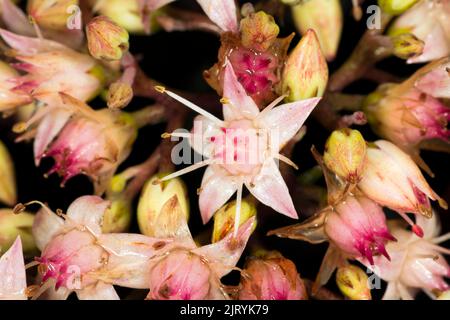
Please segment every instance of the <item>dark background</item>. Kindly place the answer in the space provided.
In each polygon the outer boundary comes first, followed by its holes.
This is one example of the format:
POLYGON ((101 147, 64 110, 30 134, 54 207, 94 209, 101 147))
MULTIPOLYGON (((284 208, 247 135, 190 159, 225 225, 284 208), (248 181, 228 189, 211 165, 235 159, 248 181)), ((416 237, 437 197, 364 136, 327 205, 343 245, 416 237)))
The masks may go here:
MULTIPOLYGON (((143 56, 140 65, 149 76, 171 87, 194 92, 203 92, 212 91, 203 79, 202 72, 212 66, 217 60, 217 50, 221 44, 217 36, 200 32, 176 32, 170 33, 160 32, 150 36, 131 36, 131 53, 143 56)), ((86 177, 78 176, 70 180, 63 189, 59 187, 61 179, 56 174, 46 179, 42 176, 52 165, 52 159, 46 159, 39 168, 34 167, 32 147, 31 143, 14 144, 15 134, 10 131, 13 120, 2 120, 0 135, 12 154, 16 168, 19 202, 38 200, 48 203, 53 210, 59 208, 66 210, 69 204, 79 196, 93 193, 92 185, 86 177)), ((294 223, 295 221, 262 207, 259 213, 258 238, 259 244, 270 250, 279 250, 286 257, 294 261, 302 277, 314 279, 328 245, 313 245, 298 241, 263 236, 269 230, 294 223)), ((340 47, 336 60, 329 65, 331 73, 345 61, 366 29, 365 23, 367 15, 358 23, 351 17, 351 0, 343 1, 345 24, 340 47)), ((306 137, 296 146, 293 159, 300 167, 300 173, 316 165, 309 150, 313 143, 321 151, 329 132, 311 118, 306 123, 308 130, 306 137)), ((121 166, 120 170, 144 161, 160 142, 160 134, 164 131, 165 125, 160 125, 141 129, 131 155, 121 166)), ((449 154, 423 152, 423 157, 437 175, 434 179, 427 179, 434 190, 450 203, 450 191, 448 178, 449 154)), ((204 170, 202 169, 183 177, 184 181, 188 183, 191 202, 191 213, 190 226, 194 237, 208 229, 201 224, 195 189, 199 187, 204 170)), ((397 75, 409 76, 418 66, 407 66, 404 61, 396 58, 392 58, 382 62, 379 67, 397 75)), ((368 94, 376 88, 376 84, 366 81, 359 81, 346 89, 348 93, 368 94)), ((284 21, 278 21, 282 27, 281 37, 295 31, 287 9, 284 21)), ((448 213, 435 206, 441 217, 444 232, 450 231, 450 221, 448 213)), ((151 100, 135 98, 128 110, 135 110, 151 103, 151 100)), ((178 7, 200 9, 194 1, 183 0, 176 3, 178 7)), ((359 127, 367 140, 373 140, 377 138, 368 127, 359 127)), ((95 108, 105 107, 104 102, 98 99, 91 104, 95 108)), ((226 282, 235 283, 238 278, 237 273, 226 278, 226 282)), ((131 232, 139 232, 134 218, 131 232)), ((383 290, 373 290, 374 297, 380 297, 383 290)), ((376 1, 366 1, 363 10, 369 5, 376 1)), ((291 44, 295 45, 299 40, 298 35, 291 44)), ((333 288, 334 281, 330 281, 330 288, 333 288)), ((130 292, 123 289, 125 296, 130 292)), ((302 207, 298 207, 298 211, 302 213, 302 207)), ((190 128, 191 124, 187 123, 185 127, 190 128)))

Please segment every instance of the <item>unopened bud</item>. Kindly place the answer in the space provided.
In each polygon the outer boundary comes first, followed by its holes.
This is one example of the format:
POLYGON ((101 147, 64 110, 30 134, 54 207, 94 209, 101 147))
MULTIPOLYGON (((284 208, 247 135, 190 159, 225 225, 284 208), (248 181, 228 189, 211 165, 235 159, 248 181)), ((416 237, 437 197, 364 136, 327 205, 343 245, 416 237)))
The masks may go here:
POLYGON ((443 292, 438 295, 437 300, 450 300, 450 290, 446 290, 448 291, 443 292))
POLYGON ((5 145, 0 141, 0 201, 12 207, 16 202, 17 195, 13 161, 5 145))
POLYGON ((299 4, 292 7, 292 16, 295 23, 302 35, 305 35, 309 29, 313 29, 316 33, 320 43, 323 52, 328 61, 334 60, 338 48, 343 26, 343 20, 341 4, 341 0, 313 0, 311 1, 303 1, 299 4))
POLYGON ((275 22, 273 17, 269 15, 262 11, 257 12, 249 14, 246 18, 242 19, 240 24, 241 38, 242 44, 247 48, 254 49, 258 51, 264 52, 273 44, 277 37, 279 33, 279 27, 275 22))
POLYGON ((366 154, 366 142, 361 134, 358 130, 354 130, 347 128, 334 131, 328 139, 325 146, 325 150, 323 158, 325 165, 332 171, 340 177, 350 183, 355 184, 359 182, 366 154))
POLYGON ((389 13, 387 14, 399 15, 406 11, 416 3, 419 1, 417 0, 378 0, 378 4, 384 12, 389 13))
POLYGON ((425 46, 425 42, 419 39, 411 33, 403 33, 405 34, 400 34, 391 38, 393 44, 394 50, 394 55, 402 59, 409 59, 418 56, 422 54, 425 46))
POLYGON ((35 254, 37 250, 32 234, 32 227, 34 219, 34 215, 26 212, 22 212, 17 214, 11 209, 0 209, 0 252, 5 252, 14 242, 18 235, 20 236, 22 241, 24 251, 26 255, 31 255, 35 254))
POLYGON ((68 22, 73 14, 73 9, 75 6, 78 7, 78 0, 29 0, 27 3, 27 11, 28 13, 38 25, 47 29, 58 30, 67 30, 68 22))
POLYGON ((129 50, 129 36, 127 31, 122 27, 121 27, 107 17, 103 16, 98 16, 91 20, 86 27, 86 31, 89 51, 92 56, 97 59, 112 60, 120 60, 125 52, 129 50))
POLYGON ((318 40, 313 30, 309 30, 290 54, 288 58, 283 72, 282 81, 282 85, 283 93, 288 94, 287 101, 291 102, 310 98, 322 96, 326 88, 328 80, 328 67, 325 58, 322 53, 318 40))
POLYGON ((186 187, 181 179, 177 178, 155 184, 153 183, 165 175, 154 175, 145 185, 138 204, 138 222, 140 230, 142 233, 148 236, 155 236, 157 231, 156 224, 164 208, 167 209, 166 203, 175 196, 177 200, 177 204, 182 212, 186 221, 189 216, 189 206, 186 187))
MULTIPOLYGON (((226 237, 229 232, 233 231, 235 221, 236 209, 236 201, 232 201, 221 208, 214 216, 214 225, 212 237, 212 241, 213 243, 217 242, 226 237)), ((246 200, 242 200, 241 205, 241 209, 239 225, 240 226, 250 219, 251 217, 255 216, 257 212, 256 208, 254 204, 246 200)), ((253 224, 253 231, 256 227, 256 223, 253 224)))
POLYGON ((357 267, 353 265, 348 265, 344 267, 338 268, 336 276, 336 282, 340 290, 344 296, 351 300, 371 300, 371 295, 368 278, 365 272, 357 267))
POLYGON ((108 91, 107 98, 107 104, 110 109, 121 109, 127 106, 131 101, 133 97, 133 90, 131 86, 122 82, 118 81, 111 84, 108 91))
POLYGON ((124 199, 118 198, 116 199, 110 199, 111 203, 110 207, 105 212, 103 219, 102 229, 103 233, 117 233, 126 232, 129 227, 132 215, 131 205, 129 201, 124 199))

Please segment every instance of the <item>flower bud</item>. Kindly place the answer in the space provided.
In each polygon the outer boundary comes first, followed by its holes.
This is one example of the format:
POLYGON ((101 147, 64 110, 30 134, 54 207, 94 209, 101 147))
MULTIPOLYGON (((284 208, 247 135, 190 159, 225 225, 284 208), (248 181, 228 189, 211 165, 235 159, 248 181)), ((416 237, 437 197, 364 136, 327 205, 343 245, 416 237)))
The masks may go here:
POLYGON ((130 85, 120 81, 118 81, 111 84, 108 91, 106 99, 107 100, 107 104, 110 109, 121 109, 127 106, 131 101, 133 97, 133 90, 130 85))
POLYGON ((437 300, 450 300, 450 290, 448 290, 438 295, 437 300))
POLYGON ((328 67, 325 58, 322 53, 316 34, 313 30, 308 30, 294 49, 290 54, 288 58, 283 72, 282 81, 282 89, 284 93, 288 94, 287 100, 291 102, 310 98, 322 96, 326 88, 328 80, 328 67))
MULTIPOLYGON (((430 200, 438 200, 441 206, 446 208, 447 204, 430 187, 423 176, 420 170, 411 158, 399 148, 390 142, 383 140, 378 140, 367 149, 366 161, 361 180, 358 186, 367 196, 382 206, 386 206, 402 214, 408 212, 422 215, 429 218, 432 216, 432 212, 430 200)), ((420 237, 421 233, 416 227, 416 232, 420 237)), ((411 221, 406 220, 412 225, 411 221)))
POLYGON ((22 241, 23 249, 26 255, 31 255, 35 254, 37 250, 32 234, 32 227, 34 219, 34 215, 30 213, 26 212, 22 212, 18 214, 15 214, 12 209, 0 209, 0 251, 5 252, 13 243, 19 235, 22 241))
POLYGON ((12 207, 16 202, 17 197, 16 190, 16 186, 14 169, 14 165, 11 157, 5 145, 0 141, 0 201, 12 207))
POLYGON ((359 181, 366 154, 366 143, 363 137, 359 131, 346 128, 345 129, 337 130, 332 133, 328 139, 325 146, 325 150, 323 158, 326 166, 340 177, 350 183, 355 184, 359 181))
POLYGON ((247 48, 254 49, 260 51, 266 51, 274 42, 276 40, 279 33, 279 27, 275 22, 273 17, 269 15, 262 11, 257 12, 249 14, 248 16, 241 20, 240 27, 242 45, 247 48))
POLYGON ((394 55, 402 59, 406 60, 418 56, 422 54, 424 49, 425 43, 412 34, 410 33, 406 33, 391 37, 394 49, 394 55))
POLYGON ((400 15, 414 5, 419 0, 378 0, 378 4, 385 13, 396 15, 400 15))
POLYGON ((86 27, 86 31, 89 51, 92 56, 97 59, 102 59, 110 61, 113 60, 120 60, 125 52, 129 50, 129 36, 127 31, 122 27, 118 25, 109 18, 105 16, 98 16, 91 20, 86 27))
POLYGON ((36 21, 39 26, 49 29, 56 30, 67 30, 67 25, 70 18, 73 13, 71 9, 75 6, 78 6, 78 0, 29 0, 27 3, 27 11, 30 16, 36 21))
POLYGON ((7 63, 0 60, 0 95, 2 98, 0 102, 0 112, 15 111, 16 108, 24 105, 32 103, 32 97, 25 93, 14 90, 16 86, 15 81, 11 81, 20 76, 18 72, 7 63))
POLYGON ((242 273, 239 291, 239 300, 304 300, 308 298, 304 284, 297 271, 295 264, 291 260, 284 258, 279 252, 270 252, 261 257, 252 257, 247 260, 245 268, 242 273))
POLYGON ((351 300, 371 300, 371 294, 370 289, 368 285, 369 283, 367 275, 363 270, 353 265, 347 265, 347 266, 338 268, 336 276, 336 282, 340 290, 344 296, 351 300))
MULTIPOLYGON (((232 201, 224 206, 215 213, 214 218, 214 225, 212 237, 212 242, 214 243, 219 241, 226 237, 229 232, 233 230, 234 225, 234 221, 236 213, 236 201, 232 201)), ((250 219, 251 217, 256 216, 257 211, 256 207, 253 203, 249 201, 243 200, 241 203, 241 208, 239 226, 240 226, 250 219)), ((256 221, 253 226, 253 231, 256 227, 256 221)))
POLYGON ((146 184, 143 189, 138 205, 138 212, 137 212, 139 228, 142 233, 148 236, 155 236, 157 226, 156 225, 160 215, 163 213, 162 210, 167 202, 175 196, 182 212, 187 221, 189 214, 189 206, 186 187, 181 179, 177 178, 162 182, 163 183, 157 183, 157 181, 163 174, 152 177, 146 184))
POLYGON ((132 211, 130 202, 126 200, 119 197, 116 198, 112 197, 114 199, 108 199, 111 203, 110 207, 106 210, 103 218, 102 229, 102 233, 121 233, 127 231, 129 227, 131 220, 132 215, 132 211))
POLYGON ((320 43, 323 52, 328 61, 334 60, 338 48, 343 26, 343 21, 341 5, 339 0, 313 0, 311 1, 305 1, 293 7, 292 8, 292 15, 295 23, 302 35, 305 35, 309 29, 313 29, 316 33, 320 43))

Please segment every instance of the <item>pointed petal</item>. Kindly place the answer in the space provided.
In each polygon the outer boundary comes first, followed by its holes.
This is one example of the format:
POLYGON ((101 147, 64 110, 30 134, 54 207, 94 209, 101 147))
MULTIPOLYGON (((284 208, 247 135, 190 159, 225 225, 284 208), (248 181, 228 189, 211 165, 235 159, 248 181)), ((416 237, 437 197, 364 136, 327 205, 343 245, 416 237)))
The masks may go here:
POLYGON ((214 149, 215 145, 213 141, 214 137, 218 136, 223 134, 223 132, 216 122, 215 122, 199 114, 194 120, 191 137, 189 138, 189 142, 193 150, 207 158, 211 158, 214 153, 214 149))
POLYGON ((234 178, 226 174, 225 170, 216 165, 210 165, 206 170, 202 181, 201 190, 199 196, 199 205, 203 223, 205 224, 209 221, 216 211, 226 203, 237 190, 238 185, 234 178))
POLYGON ((26 281, 26 277, 21 239, 18 236, 11 248, 0 258, 0 300, 4 299, 19 300, 26 300, 25 290, 27 286, 26 281))
POLYGON ((67 211, 67 215, 70 219, 79 224, 85 226, 90 229, 93 233, 97 235, 101 234, 102 222, 105 212, 110 205, 110 201, 106 201, 99 197, 95 196, 82 196, 74 201, 69 207, 67 211))
POLYGON ((224 79, 223 88, 223 97, 231 103, 223 105, 224 119, 228 121, 237 119, 241 119, 245 118, 250 119, 254 119, 259 113, 259 109, 251 97, 247 95, 245 90, 239 82, 231 64, 228 60, 225 65, 224 79))
POLYGON ((243 251, 252 232, 255 221, 255 217, 252 217, 241 226, 236 237, 231 232, 222 240, 213 244, 194 249, 193 252, 206 258, 212 265, 219 279, 230 272, 238 262, 243 251))
POLYGON ((120 300, 120 299, 116 291, 112 285, 100 281, 95 284, 81 290, 77 292, 77 297, 78 295, 79 300, 120 300))
POLYGON ((0 3, 0 11, 2 19, 8 29, 15 33, 28 36, 35 36, 35 31, 29 20, 21 9, 16 6, 11 0, 2 0, 0 3))
POLYGON ((43 118, 38 127, 36 135, 34 142, 34 149, 35 163, 39 167, 40 161, 47 149, 49 145, 62 129, 65 125, 71 116, 71 112, 63 109, 56 109, 49 115, 43 118))
POLYGON ((422 76, 416 81, 415 86, 420 90, 434 97, 439 98, 450 98, 450 76, 449 72, 450 64, 449 59, 445 59, 443 63, 435 67, 434 69, 422 76))
POLYGON ((34 220, 32 229, 32 233, 35 240, 36 245, 39 249, 39 250, 43 251, 46 246, 50 241, 53 237, 59 233, 65 222, 47 207, 42 207, 37 213, 34 220))
POLYGON ((298 215, 295 208, 287 186, 278 168, 273 159, 270 159, 265 162, 258 174, 250 180, 244 183, 249 190, 259 201, 280 213, 292 218, 297 219, 298 215))
POLYGON ((150 272, 147 272, 154 261, 175 246, 171 239, 162 239, 152 238, 137 234, 101 234, 98 239, 99 244, 110 253, 110 255, 107 266, 100 273, 101 279, 109 283, 130 288, 145 289, 149 287, 150 281, 150 272))
POLYGON ((384 294, 382 298, 382 300, 398 300, 400 299, 400 295, 397 289, 397 283, 395 282, 388 282, 388 284, 384 294))
POLYGON ((294 102, 282 105, 273 109, 268 112, 262 112, 258 118, 258 123, 264 128, 271 129, 272 132, 277 133, 278 137, 279 149, 281 149, 300 129, 310 114, 314 109, 321 99, 322 98, 313 98, 294 102))
POLYGON ((16 50, 23 55, 32 55, 41 52, 45 52, 53 50, 69 50, 65 46, 53 41, 36 38, 21 36, 8 31, 4 29, 0 29, 0 35, 9 46, 16 50))
POLYGON ((329 280, 336 269, 342 262, 343 258, 340 251, 334 245, 330 244, 324 257, 317 276, 312 290, 312 295, 314 295, 320 287, 324 286, 329 280))
POLYGON ((236 33, 238 30, 237 13, 237 9, 235 4, 235 0, 223 0, 219 1, 215 0, 196 0, 200 5, 204 11, 213 22, 219 26, 222 30, 236 33))

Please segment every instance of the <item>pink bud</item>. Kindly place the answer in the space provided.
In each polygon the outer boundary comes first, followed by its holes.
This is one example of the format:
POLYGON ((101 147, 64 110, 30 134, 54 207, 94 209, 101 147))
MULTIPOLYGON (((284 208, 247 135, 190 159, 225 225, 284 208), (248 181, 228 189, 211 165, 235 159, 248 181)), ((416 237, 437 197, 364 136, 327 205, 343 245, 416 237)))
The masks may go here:
POLYGON ((325 231, 328 236, 341 250, 350 255, 356 257, 364 257, 372 264, 374 255, 382 255, 390 259, 385 247, 388 240, 395 240, 389 232, 386 223, 386 219, 381 207, 366 197, 359 197, 349 196, 336 206, 332 212, 328 215, 325 226, 325 231))
POLYGON ((279 252, 272 252, 261 258, 252 257, 247 261, 246 266, 242 274, 239 296, 239 300, 303 300, 307 299, 306 290, 302 281, 293 262, 285 258, 279 252))
POLYGON ((200 300, 207 299, 211 284, 210 279, 213 274, 206 261, 199 256, 186 250, 179 250, 170 253, 152 268, 150 274, 150 291, 146 299, 159 300, 200 300))

